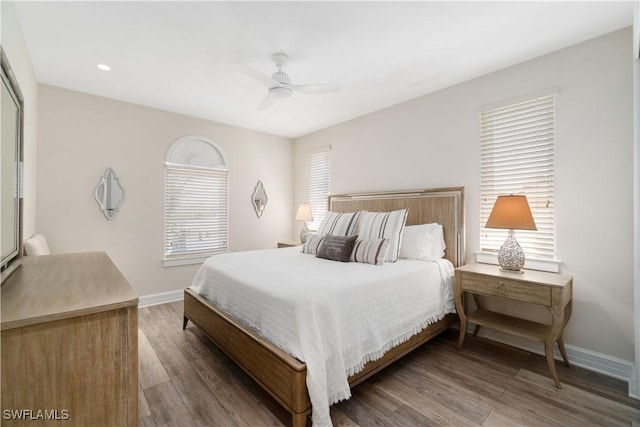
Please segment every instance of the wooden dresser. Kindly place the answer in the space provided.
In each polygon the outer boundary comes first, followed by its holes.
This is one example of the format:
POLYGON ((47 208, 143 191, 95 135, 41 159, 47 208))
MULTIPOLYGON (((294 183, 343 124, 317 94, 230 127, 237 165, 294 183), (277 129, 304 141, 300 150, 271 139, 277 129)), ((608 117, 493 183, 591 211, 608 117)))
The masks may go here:
POLYGON ((102 252, 25 257, 22 266, 1 285, 1 425, 119 426, 137 425, 138 319, 138 296, 106 254, 102 252))

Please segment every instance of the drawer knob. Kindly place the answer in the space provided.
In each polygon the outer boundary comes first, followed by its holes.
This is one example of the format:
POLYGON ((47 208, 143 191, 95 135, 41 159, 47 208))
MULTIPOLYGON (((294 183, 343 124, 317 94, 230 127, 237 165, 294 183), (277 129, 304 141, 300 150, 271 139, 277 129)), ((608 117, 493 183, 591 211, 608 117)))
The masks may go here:
POLYGON ((497 288, 498 293, 502 294, 506 293, 506 287, 504 286, 504 282, 499 282, 499 286, 497 288))

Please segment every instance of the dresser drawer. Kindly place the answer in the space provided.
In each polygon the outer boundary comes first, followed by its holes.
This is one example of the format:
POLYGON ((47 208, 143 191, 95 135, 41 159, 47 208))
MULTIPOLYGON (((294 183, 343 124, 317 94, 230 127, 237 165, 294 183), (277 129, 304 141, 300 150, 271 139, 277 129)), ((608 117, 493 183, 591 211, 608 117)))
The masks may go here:
POLYGON ((547 306, 551 306, 551 287, 547 286, 534 285, 512 280, 481 275, 470 273, 462 273, 461 280, 462 290, 466 290, 481 294, 501 297, 536 304, 547 306))

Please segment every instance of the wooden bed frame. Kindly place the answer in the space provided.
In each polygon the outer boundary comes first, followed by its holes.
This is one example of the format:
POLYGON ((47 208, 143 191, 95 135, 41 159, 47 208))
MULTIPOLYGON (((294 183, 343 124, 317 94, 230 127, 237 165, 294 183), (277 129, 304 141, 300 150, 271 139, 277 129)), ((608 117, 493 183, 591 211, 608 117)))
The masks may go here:
MULTIPOLYGON (((305 426, 311 410, 311 406, 306 385, 306 365, 250 330, 228 314, 187 288, 184 295, 184 313, 183 330, 190 320, 197 326, 224 352, 285 408, 291 413, 293 427, 305 426)), ((464 189, 460 187, 412 191, 369 193, 329 196, 329 209, 334 212, 373 211, 391 211, 408 207, 407 225, 436 222, 443 225, 446 248, 445 255, 456 267, 463 264, 464 248, 464 189)), ((457 322, 459 316, 450 314, 441 320, 431 325, 405 342, 387 352, 381 359, 367 363, 363 370, 349 378, 349 383, 352 387, 384 368, 457 322)))

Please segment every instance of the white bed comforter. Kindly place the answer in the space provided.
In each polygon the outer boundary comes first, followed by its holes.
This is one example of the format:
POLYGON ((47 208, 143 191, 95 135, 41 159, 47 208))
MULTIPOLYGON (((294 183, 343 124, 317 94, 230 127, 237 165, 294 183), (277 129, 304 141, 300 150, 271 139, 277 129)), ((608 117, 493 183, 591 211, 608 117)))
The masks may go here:
POLYGON ((247 325, 276 345, 307 364, 307 385, 312 406, 312 418, 314 426, 332 425, 328 406, 351 396, 347 377, 361 370, 368 361, 378 359, 389 349, 407 340, 430 324, 455 311, 452 285, 453 265, 445 259, 434 262, 410 260, 379 266, 351 262, 344 263, 321 259, 300 252, 300 247, 280 249, 242 252, 213 256, 204 263, 195 277, 191 288, 200 295, 247 325))

